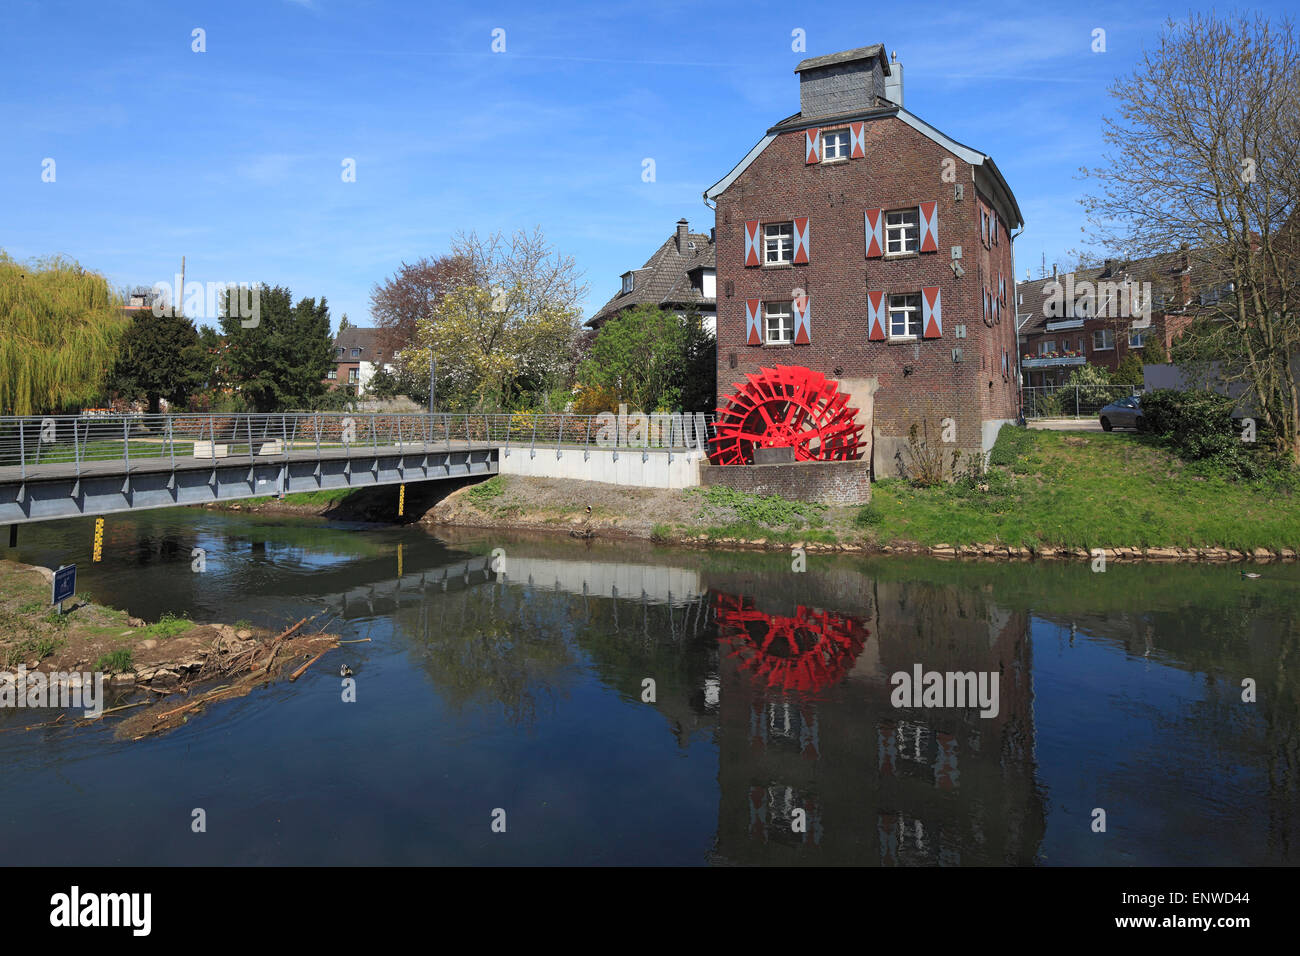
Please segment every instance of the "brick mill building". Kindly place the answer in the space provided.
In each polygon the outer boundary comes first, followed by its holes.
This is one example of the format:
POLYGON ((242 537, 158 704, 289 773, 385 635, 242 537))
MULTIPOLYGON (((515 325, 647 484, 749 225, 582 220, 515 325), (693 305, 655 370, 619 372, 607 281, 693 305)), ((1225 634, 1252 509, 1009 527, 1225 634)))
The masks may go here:
MULTIPOLYGON (((750 383, 751 394, 772 391, 750 379, 780 365, 806 371, 775 376, 837 382, 863 438, 849 457, 863 456, 869 435, 873 476, 893 475, 908 459, 906 436, 913 423, 927 427, 931 442, 939 442, 942 419, 955 423, 954 449, 989 450, 1000 426, 1019 414, 1012 233, 1022 226, 1021 210, 990 156, 960 144, 903 108, 902 68, 879 44, 799 62, 800 111, 770 127, 730 173, 704 193, 716 210, 718 406, 726 407, 735 383, 750 383)), ((756 412, 743 428, 748 435, 766 424, 756 412)))

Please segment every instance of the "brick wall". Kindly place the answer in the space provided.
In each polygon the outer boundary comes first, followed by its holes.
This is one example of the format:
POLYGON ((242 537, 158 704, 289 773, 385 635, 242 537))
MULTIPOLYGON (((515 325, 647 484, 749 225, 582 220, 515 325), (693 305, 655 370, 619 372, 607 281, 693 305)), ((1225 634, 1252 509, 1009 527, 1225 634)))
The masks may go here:
POLYGON ((715 466, 701 462, 699 466, 700 483, 704 486, 720 485, 759 495, 777 495, 786 499, 812 501, 828 504, 860 504, 869 502, 871 494, 871 475, 869 462, 864 461, 841 462, 804 462, 789 464, 715 466))
POLYGON ((980 238, 980 202, 990 202, 977 194, 971 167, 895 116, 865 122, 866 158, 834 163, 804 164, 804 131, 780 134, 716 201, 718 386, 720 401, 744 375, 775 364, 803 365, 840 380, 876 381, 874 420, 877 474, 884 473, 912 423, 927 419, 933 431, 942 417, 955 419, 957 449, 978 450, 983 421, 1015 419, 1019 402, 1014 360, 1016 352, 1014 286, 1010 238, 1000 217, 999 243, 986 250, 980 238), (924 285, 941 288, 943 336, 904 343, 868 341, 867 291, 918 294, 924 285), (938 202, 938 251, 887 259, 866 259, 864 213, 867 208, 904 208, 925 201, 938 202), (788 302, 797 288, 810 295, 811 344, 746 346, 744 307, 746 298, 788 302), (749 220, 784 221, 803 216, 810 217, 809 263, 782 267, 744 267, 744 223, 749 220), (984 323, 980 282, 997 291, 999 268, 1009 288, 1001 323, 984 323), (953 159, 956 182, 964 184, 964 199, 956 201, 952 182, 942 182, 943 160, 953 159), (949 265, 952 245, 962 245, 965 277, 956 279, 949 265), (1011 364, 1008 376, 1000 369, 1004 348, 1011 364), (963 349, 963 362, 953 362, 954 347, 963 349), (966 339, 955 337, 958 324, 966 326, 966 339))

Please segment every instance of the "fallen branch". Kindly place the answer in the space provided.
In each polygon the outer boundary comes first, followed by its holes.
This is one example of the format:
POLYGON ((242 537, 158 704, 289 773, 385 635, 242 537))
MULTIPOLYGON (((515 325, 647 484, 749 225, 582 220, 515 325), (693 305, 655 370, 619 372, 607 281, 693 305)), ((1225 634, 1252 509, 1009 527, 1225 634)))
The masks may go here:
POLYGON ((331 646, 322 651, 302 665, 289 676, 289 681, 294 682, 300 676, 314 663, 326 654, 334 646, 331 646))

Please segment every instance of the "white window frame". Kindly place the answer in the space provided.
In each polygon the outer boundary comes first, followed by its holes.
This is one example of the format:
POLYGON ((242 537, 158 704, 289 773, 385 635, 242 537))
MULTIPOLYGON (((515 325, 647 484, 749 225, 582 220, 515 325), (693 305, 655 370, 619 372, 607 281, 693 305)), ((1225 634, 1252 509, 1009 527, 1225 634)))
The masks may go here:
POLYGON ((351 351, 351 357, 356 358, 360 356, 361 348, 352 348, 351 351))
POLYGON ((634 275, 630 273, 622 277, 622 289, 621 294, 627 294, 633 291, 634 287, 634 275))
POLYGON ((359 369, 353 368, 349 369, 348 380, 348 384, 355 384, 359 382, 359 369))
POLYGON ((1128 347, 1131 349, 1139 349, 1145 346, 1150 329, 1130 329, 1128 347))
POLYGON ((794 320, 792 302, 763 302, 763 317, 764 340, 766 345, 776 345, 793 344, 794 332, 794 320), (774 338, 772 324, 774 319, 776 323, 776 335, 774 338))
POLYGON ((328 371, 327 378, 330 380, 337 380, 338 376, 337 368, 333 368, 328 371))
POLYGON ((1039 356, 1041 357, 1052 351, 1056 351, 1056 344, 1055 340, 1042 340, 1039 344, 1039 356))
POLYGON ((851 153, 851 140, 848 128, 840 128, 821 132, 821 148, 820 157, 822 163, 849 160, 851 153), (830 151, 834 144, 834 156, 830 151))
POLYGON ((768 266, 793 264, 794 246, 794 225, 792 221, 765 223, 763 229, 764 237, 763 264, 768 266))
POLYGON ((887 210, 885 214, 885 252, 886 256, 903 255, 919 252, 920 244, 919 231, 919 210, 915 207, 894 210, 887 210), (907 248, 910 239, 911 247, 907 248))
POLYGON ((889 295, 887 310, 888 333, 890 341, 913 341, 921 338, 922 326, 922 311, 920 294, 889 295), (895 331, 895 313, 904 313, 904 333, 900 334, 895 331), (914 328, 915 332, 909 331, 914 328))
POLYGON ((1097 329, 1092 332, 1093 338, 1093 352, 1113 350, 1115 346, 1113 329, 1097 329), (1097 345, 1097 338, 1100 334, 1102 338, 1102 345, 1097 345), (1105 344, 1109 337, 1109 345, 1105 344))

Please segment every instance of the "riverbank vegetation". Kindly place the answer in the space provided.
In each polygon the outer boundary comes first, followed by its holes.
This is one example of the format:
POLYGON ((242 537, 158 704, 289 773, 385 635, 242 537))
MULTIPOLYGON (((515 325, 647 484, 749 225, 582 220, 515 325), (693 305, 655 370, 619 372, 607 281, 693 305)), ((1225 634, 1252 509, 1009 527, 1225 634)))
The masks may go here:
POLYGON ((1193 548, 1300 550, 1299 485, 1291 472, 1266 471, 1253 478, 1236 477, 1215 459, 1187 463, 1162 445, 1160 436, 1114 433, 1034 431, 1004 426, 984 470, 967 473, 955 481, 922 488, 900 478, 875 482, 872 502, 862 507, 833 506, 751 495, 724 488, 664 490, 500 476, 491 479, 490 492, 470 489, 449 496, 426 515, 426 522, 485 527, 546 528, 609 536, 647 537, 666 542, 782 545, 802 543, 869 549, 981 545, 1026 549, 1193 548))

